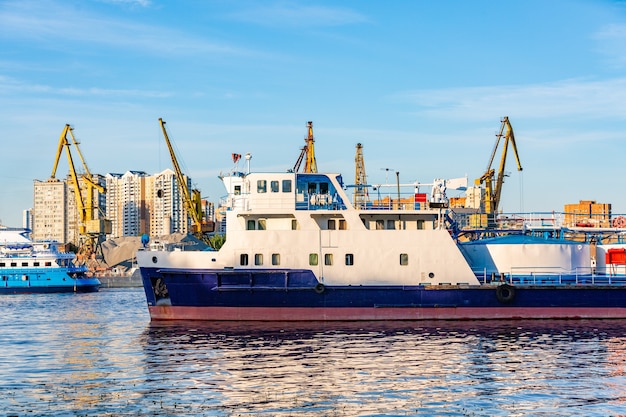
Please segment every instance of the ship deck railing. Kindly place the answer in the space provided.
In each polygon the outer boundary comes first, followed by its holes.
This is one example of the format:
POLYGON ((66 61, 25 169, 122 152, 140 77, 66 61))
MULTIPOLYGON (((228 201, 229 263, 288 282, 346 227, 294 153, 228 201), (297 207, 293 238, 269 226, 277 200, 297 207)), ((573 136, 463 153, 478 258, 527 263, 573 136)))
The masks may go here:
POLYGON ((53 265, 49 266, 16 266, 12 267, 8 266, 4 267, 0 267, 0 273, 10 275, 34 275, 56 271, 65 270, 69 274, 82 275, 88 271, 87 266, 71 266, 65 267, 57 265, 53 265))
POLYGON ((475 276, 484 284, 489 284, 506 283, 512 285, 592 285, 605 286, 609 285, 626 286, 626 274, 612 272, 610 268, 606 267, 601 268, 583 267, 579 267, 569 270, 558 267, 546 267, 542 268, 532 267, 511 267, 509 271, 500 273, 490 272, 485 268, 481 270, 474 270, 475 276))
POLYGON ((541 212, 498 213, 493 219, 490 215, 478 211, 474 212, 463 212, 451 206, 449 215, 454 220, 456 228, 464 234, 473 234, 477 236, 490 236, 509 233, 523 233, 554 238, 565 238, 586 241, 594 240, 597 244, 616 243, 626 243, 626 214, 613 213, 609 212, 599 213, 541 212))

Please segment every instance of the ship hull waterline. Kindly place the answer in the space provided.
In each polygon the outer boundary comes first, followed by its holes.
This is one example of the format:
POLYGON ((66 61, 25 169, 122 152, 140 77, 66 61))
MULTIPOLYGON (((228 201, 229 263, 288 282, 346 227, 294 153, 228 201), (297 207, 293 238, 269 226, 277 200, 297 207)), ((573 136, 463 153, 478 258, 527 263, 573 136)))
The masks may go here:
POLYGON ((98 292, 102 284, 98 283, 99 284, 88 284, 73 286, 36 286, 26 287, 28 286, 20 287, 16 286, 4 287, 0 287, 0 295, 23 294, 42 294, 65 293, 89 293, 98 292))
POLYGON ((234 280, 206 270, 199 273, 161 270, 142 270, 144 287, 152 321, 177 320, 224 321, 328 321, 433 320, 556 319, 626 319, 626 286, 588 284, 566 285, 503 285, 499 283, 478 285, 396 286, 328 286, 306 279, 293 286, 283 286, 269 277, 262 285, 238 279, 234 280), (161 286, 166 292, 160 291, 161 286))
POLYGON ((545 308, 506 307, 500 308, 478 307, 437 307, 427 308, 423 307, 401 308, 356 308, 346 307, 342 308, 270 307, 194 307, 172 306, 149 306, 148 310, 153 321, 276 321, 284 322, 291 321, 305 322, 310 321, 410 321, 433 320, 496 320, 557 319, 626 319, 626 308, 545 308))

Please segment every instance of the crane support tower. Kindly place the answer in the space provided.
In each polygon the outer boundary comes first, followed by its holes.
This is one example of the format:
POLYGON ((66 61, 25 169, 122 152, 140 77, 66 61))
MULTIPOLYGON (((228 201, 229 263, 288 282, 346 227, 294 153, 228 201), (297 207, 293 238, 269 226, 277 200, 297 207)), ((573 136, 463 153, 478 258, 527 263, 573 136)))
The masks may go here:
POLYGON ((308 135, 305 139, 305 146, 301 148, 301 152, 292 171, 297 173, 299 169, 303 160, 305 161, 304 173, 317 173, 317 167, 316 163, 314 146, 313 125, 313 121, 308 121, 307 124, 308 131, 308 135))
POLYGON ((208 234, 214 231, 215 227, 215 223, 206 219, 202 210, 202 201, 200 191, 196 189, 189 190, 186 179, 180 167, 176 156, 165 127, 166 122, 159 118, 159 122, 169 151, 178 185, 181 192, 184 205, 186 210, 192 221, 192 232, 194 236, 208 244, 209 240, 208 234))
POLYGON ((364 209, 366 206, 369 199, 368 193, 365 167, 363 155, 363 147, 361 143, 357 143, 356 147, 355 162, 355 181, 354 202, 354 206, 359 209, 364 209))
POLYGON ((507 116, 501 120, 501 127, 499 132, 496 136, 496 141, 489 160, 486 171, 479 179, 475 180, 476 185, 485 185, 484 202, 485 212, 487 215, 488 226, 493 226, 495 223, 501 196, 505 173, 505 169, 508 147, 510 143, 516 159, 518 172, 523 170, 520 161, 514 136, 513 129, 507 116), (504 138, 503 148, 497 175, 494 186, 494 181, 495 171, 492 166, 497 150, 502 138, 504 138))
POLYGON ((99 207, 94 206, 95 191, 105 194, 107 189, 97 182, 90 172, 73 132, 73 128, 67 123, 61 134, 51 175, 50 180, 58 181, 55 177, 61 155, 65 148, 67 157, 72 184, 75 196, 79 239, 78 246, 78 254, 79 261, 88 258, 93 254, 102 256, 101 245, 106 239, 106 234, 112 233, 112 222, 105 218, 104 214, 99 212, 99 207), (84 173, 79 176, 76 170, 70 148, 73 144, 83 165, 84 173), (85 190, 81 187, 81 179, 85 190), (68 133, 71 139, 71 144, 68 138, 68 133))

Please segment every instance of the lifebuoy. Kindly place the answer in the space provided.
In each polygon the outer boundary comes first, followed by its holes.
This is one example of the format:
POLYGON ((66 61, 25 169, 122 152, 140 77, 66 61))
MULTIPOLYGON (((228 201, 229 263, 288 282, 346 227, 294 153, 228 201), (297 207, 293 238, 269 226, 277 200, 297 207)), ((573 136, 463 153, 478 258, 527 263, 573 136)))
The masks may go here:
POLYGON ((314 288, 315 292, 319 294, 321 294, 325 291, 325 287, 323 283, 318 283, 314 288))
POLYGON ((612 223, 614 228, 626 228, 626 217, 622 216, 617 216, 617 217, 613 219, 612 223))
POLYGON ((502 303, 506 304, 512 302, 515 297, 515 287, 507 284, 504 284, 497 287, 496 292, 497 299, 502 303))

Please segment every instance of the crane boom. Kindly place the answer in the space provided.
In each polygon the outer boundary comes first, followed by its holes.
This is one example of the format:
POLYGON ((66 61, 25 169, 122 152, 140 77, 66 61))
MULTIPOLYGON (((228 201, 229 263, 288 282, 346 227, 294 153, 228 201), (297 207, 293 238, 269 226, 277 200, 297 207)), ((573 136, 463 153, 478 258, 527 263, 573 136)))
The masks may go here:
POLYGON ((313 125, 313 121, 308 121, 307 124, 308 132, 308 136, 304 139, 305 143, 305 147, 301 148, 301 152, 293 168, 293 172, 297 172, 300 168, 302 162, 304 159, 305 164, 303 172, 306 173, 317 173, 317 169, 314 146, 313 125))
POLYGON ((495 223, 495 217, 497 213, 502 193, 502 189, 505 173, 505 167, 509 144, 512 147, 516 160, 518 172, 523 170, 520 161, 515 140, 513 129, 508 117, 506 116, 502 119, 500 131, 496 136, 497 138, 488 163, 486 171, 480 178, 476 180, 476 185, 485 184, 485 193, 484 198, 485 212, 490 215, 490 221, 495 223), (504 138, 502 154, 495 183, 494 186, 493 179, 496 174, 492 166, 496 153, 502 138, 504 138))
POLYGON ((503 145, 502 157, 501 157, 496 184, 496 189, 494 199, 494 212, 496 212, 500 202, 503 181, 504 183, 506 156, 507 158, 508 145, 510 144, 513 150, 517 165, 517 170, 522 171, 523 169, 521 165, 518 153, 513 130, 508 118, 505 116, 503 120, 500 135, 497 140, 501 137, 504 126, 506 126, 506 132, 504 136, 505 141, 503 145))
POLYGON ((306 146, 302 148, 301 147, 301 152, 295 164, 294 165, 293 172, 298 172, 299 169, 303 160, 306 155, 307 148, 306 146))
POLYGON ((79 255, 88 257, 93 252, 98 253, 101 244, 105 239, 106 234, 112 232, 112 226, 111 221, 103 217, 101 218, 95 213, 96 207, 94 207, 94 190, 98 190, 101 193, 106 193, 106 188, 94 180, 94 179, 79 148, 79 143, 73 134, 73 128, 68 124, 66 124, 60 136, 59 142, 51 175, 51 180, 56 180, 55 176, 63 149, 65 149, 67 157, 70 174, 75 197, 75 202, 78 215, 79 255), (78 176, 70 148, 72 144, 77 152, 82 163, 85 173, 78 176), (86 192, 81 189, 81 178, 86 192), (71 139, 71 143, 68 137, 68 133, 71 139))
MULTIPOLYGON (((80 216, 79 229, 79 234, 84 234, 86 231, 86 225, 87 215, 78 176, 74 164, 72 155, 70 149, 70 144, 67 138, 67 134, 71 132, 73 128, 68 124, 66 124, 61 134, 51 175, 51 179, 56 179, 55 176, 63 149, 66 149, 66 153, 76 201, 78 212, 80 216)), ((72 139, 74 140, 74 144, 77 146, 74 136, 72 134, 72 139)))
POLYGON ((192 229, 193 234, 203 240, 207 241, 205 233, 214 232, 214 222, 203 221, 202 210, 202 203, 199 190, 193 190, 190 192, 185 178, 180 167, 176 156, 165 127, 166 122, 159 118, 160 125, 169 151, 178 185, 182 195, 184 205, 193 222, 192 229))

